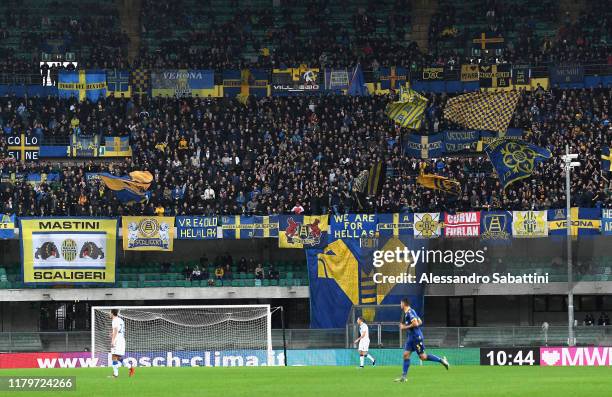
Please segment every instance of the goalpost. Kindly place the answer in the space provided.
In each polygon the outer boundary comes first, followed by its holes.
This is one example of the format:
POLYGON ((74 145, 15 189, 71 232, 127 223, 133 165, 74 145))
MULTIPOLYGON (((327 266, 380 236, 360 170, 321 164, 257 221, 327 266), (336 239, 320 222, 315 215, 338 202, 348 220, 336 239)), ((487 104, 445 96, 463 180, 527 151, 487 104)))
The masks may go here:
POLYGON ((272 312, 269 305, 188 305, 184 306, 94 306, 91 311, 91 359, 97 359, 103 364, 108 362, 112 331, 110 309, 117 309, 125 324, 126 357, 135 360, 136 365, 151 366, 231 366, 254 365, 284 365, 284 356, 279 355, 277 363, 272 348, 271 319, 272 312))

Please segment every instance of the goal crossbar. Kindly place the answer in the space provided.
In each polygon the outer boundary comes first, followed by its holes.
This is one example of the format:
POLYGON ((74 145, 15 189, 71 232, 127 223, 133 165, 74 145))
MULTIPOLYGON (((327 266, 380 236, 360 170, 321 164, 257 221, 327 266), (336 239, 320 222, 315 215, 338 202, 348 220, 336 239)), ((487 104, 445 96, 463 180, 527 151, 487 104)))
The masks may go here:
POLYGON ((153 352, 165 352, 179 354, 191 351, 213 351, 218 355, 219 351, 239 352, 259 351, 266 354, 266 365, 274 365, 274 353, 272 349, 271 317, 272 311, 270 305, 260 304, 256 305, 188 305, 166 306, 93 306, 91 310, 91 359, 109 353, 111 328, 110 323, 110 309, 119 309, 119 317, 125 320, 127 348, 126 354, 136 356, 153 352))

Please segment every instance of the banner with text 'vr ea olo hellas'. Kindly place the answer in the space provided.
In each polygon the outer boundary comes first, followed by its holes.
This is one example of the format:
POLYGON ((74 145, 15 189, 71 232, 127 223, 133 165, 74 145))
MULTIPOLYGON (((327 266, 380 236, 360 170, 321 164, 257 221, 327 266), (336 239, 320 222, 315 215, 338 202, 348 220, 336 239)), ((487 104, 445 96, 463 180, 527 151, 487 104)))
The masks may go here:
POLYGON ((116 246, 118 226, 117 219, 89 218, 20 218, 20 230, 22 254, 23 283, 51 284, 115 283, 116 246))
POLYGON ((123 249, 126 250, 151 251, 173 251, 174 229, 174 217, 138 216, 124 216, 122 219, 122 227, 123 249))

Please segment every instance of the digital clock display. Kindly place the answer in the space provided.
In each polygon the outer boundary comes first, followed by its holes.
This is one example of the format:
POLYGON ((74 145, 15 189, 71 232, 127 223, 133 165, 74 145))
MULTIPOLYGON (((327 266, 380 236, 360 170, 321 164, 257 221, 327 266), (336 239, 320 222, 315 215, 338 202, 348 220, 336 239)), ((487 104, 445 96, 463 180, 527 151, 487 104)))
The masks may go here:
POLYGON ((488 366, 530 366, 539 365, 540 359, 540 352, 538 348, 480 348, 480 364, 488 366))

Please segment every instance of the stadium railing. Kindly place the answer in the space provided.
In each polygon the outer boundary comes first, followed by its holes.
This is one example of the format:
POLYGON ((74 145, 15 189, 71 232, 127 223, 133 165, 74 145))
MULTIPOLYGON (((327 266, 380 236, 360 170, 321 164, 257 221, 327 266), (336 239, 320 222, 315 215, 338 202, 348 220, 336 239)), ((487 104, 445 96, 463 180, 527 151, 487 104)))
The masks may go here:
MULTIPOLYGON (((550 326, 546 332, 540 327, 500 326, 496 327, 424 327, 425 342, 430 348, 509 347, 563 346, 567 344, 567 326, 550 326)), ((90 351, 91 333, 87 331, 57 331, 55 332, 0 332, 0 352, 79 352, 90 351)), ((353 348, 353 336, 348 329, 286 329, 287 349, 316 349, 353 348)), ((398 331, 397 324, 386 323, 382 324, 370 323, 371 346, 377 348, 401 348, 404 341, 404 335, 398 331)), ((574 328, 578 346, 608 346, 612 344, 612 326, 581 326, 574 328)), ((272 329, 273 348, 282 350, 282 329, 272 329)))

